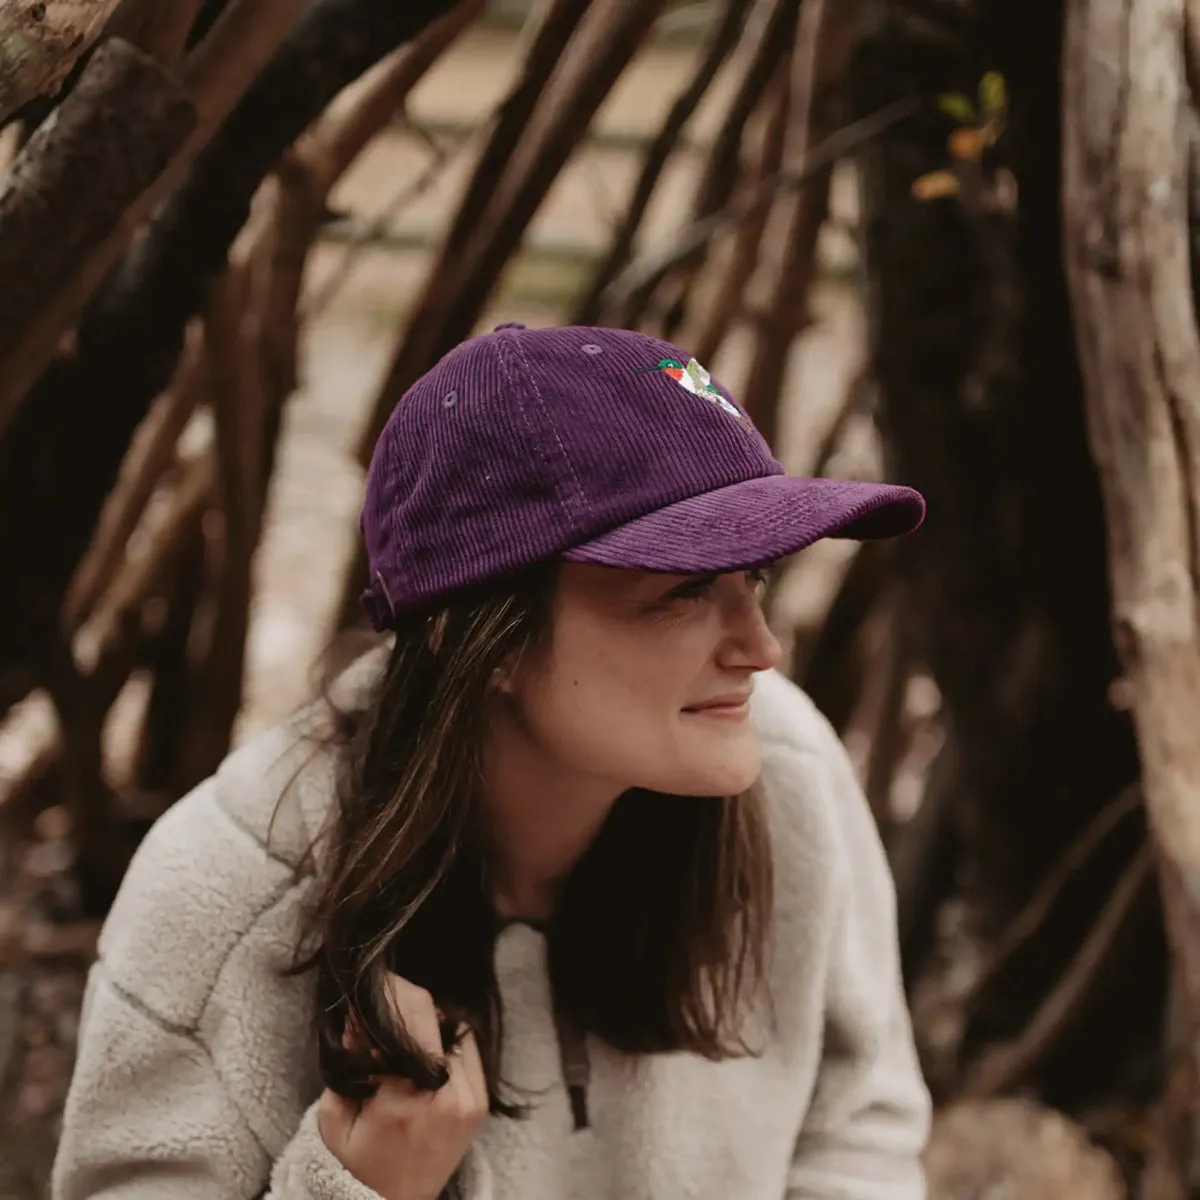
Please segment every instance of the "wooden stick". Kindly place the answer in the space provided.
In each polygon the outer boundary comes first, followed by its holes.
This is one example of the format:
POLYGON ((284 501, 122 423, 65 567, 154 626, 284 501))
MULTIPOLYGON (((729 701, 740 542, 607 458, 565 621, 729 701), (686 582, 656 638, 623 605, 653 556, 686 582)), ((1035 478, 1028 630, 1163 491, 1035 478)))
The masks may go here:
POLYGON ((158 0, 119 0, 104 30, 103 37, 120 37, 166 66, 173 66, 182 57, 190 34, 205 0, 171 0, 171 4, 158 0))
MULTIPOLYGON (((324 197, 370 140, 400 111, 413 87, 465 29, 476 19, 484 0, 466 0, 435 22, 407 48, 400 49, 344 92, 302 142, 297 159, 307 164, 314 185, 324 197)), ((305 307, 306 319, 322 312, 349 275, 355 256, 368 238, 356 239, 347 249, 337 269, 324 282, 318 294, 310 297, 305 307)), ((446 159, 439 153, 437 162, 414 180, 405 183, 372 221, 372 228, 379 228, 411 197, 426 191, 436 179, 446 159)))
POLYGON ((375 136, 401 109, 413 88, 443 54, 482 13, 487 0, 462 0, 443 16, 434 21, 410 44, 394 51, 358 81, 343 91, 315 125, 309 138, 305 138, 300 153, 315 174, 315 185, 327 193, 375 136))
POLYGON ((173 388, 161 398, 123 465, 123 476, 104 508, 93 543, 78 568, 63 601, 63 627, 71 634, 89 617, 124 560, 127 543, 136 528, 151 497, 170 465, 175 461, 178 440, 196 408, 202 392, 203 341, 198 335, 187 349, 173 388))
POLYGON ((726 0, 721 22, 717 23, 691 77, 677 95, 656 136, 646 149, 641 170, 628 205, 613 235, 608 252, 594 274, 587 292, 577 307, 572 324, 593 325, 600 319, 604 290, 628 260, 641 224, 660 177, 684 129, 739 39, 752 0, 726 0))
POLYGON ((127 783, 140 792, 151 792, 177 798, 187 790, 185 753, 188 724, 195 710, 195 657, 191 648, 209 632, 213 607, 213 540, 202 526, 211 509, 206 509, 201 518, 187 533, 170 578, 155 598, 163 608, 163 619, 129 646, 138 656, 138 663, 151 682, 132 755, 127 765, 127 783))
POLYGON ((901 587, 893 585, 888 596, 881 606, 884 646, 878 679, 873 682, 876 691, 875 713, 864 781, 864 790, 882 836, 889 842, 895 822, 891 800, 896 771, 910 742, 910 723, 904 710, 914 663, 909 640, 905 635, 905 623, 897 613, 903 601, 901 587))
POLYGON ((580 40, 554 80, 554 95, 541 105, 516 150, 458 264, 444 275, 432 270, 424 294, 414 308, 416 316, 398 348, 372 410, 359 450, 360 462, 368 461, 378 434, 399 397, 431 363, 468 334, 539 205, 602 102, 646 36, 664 0, 613 0, 613 4, 591 10, 580 40))
MULTIPOLYGON (((56 120, 41 125, 19 156, 0 195, 0 277, 6 282, 0 293, 0 362, 20 351, 33 315, 46 310, 76 272, 79 260, 112 235, 132 198, 151 186, 194 128, 197 115, 191 103, 151 58, 120 40, 109 40, 95 52, 72 94, 59 107, 56 120), (113 120, 114 111, 125 114, 122 120, 113 120)), ((0 433, 13 414, 17 395, 10 392, 0 399, 0 433)))
POLYGON ((88 675, 95 679, 110 678, 132 669, 132 663, 125 669, 126 648, 134 642, 144 605, 171 577, 191 533, 198 525, 211 499, 215 473, 212 455, 205 453, 190 462, 172 496, 170 511, 157 531, 151 546, 142 557, 129 563, 115 581, 106 596, 101 622, 94 636, 95 648, 89 656, 88 675))
POLYGON ((1143 804, 1139 786, 1124 789, 1105 805, 1040 883, 1035 893, 1003 932, 979 973, 959 1002, 964 1007, 971 1007, 1004 965, 1041 928, 1063 889, 1079 871, 1106 837, 1128 816, 1143 804))
POLYGON ((531 119, 555 69, 562 60, 588 7, 587 0, 549 0, 537 18, 523 60, 522 70, 507 95, 497 108, 491 133, 484 147, 449 228, 444 236, 436 267, 431 269, 430 278, 449 269, 450 264, 458 260, 464 248, 476 233, 485 211, 531 119))
MULTIPOLYGON (((124 195, 123 207, 115 227, 102 241, 89 241, 81 248, 70 275, 35 309, 20 313, 17 324, 4 327, 5 339, 0 350, 0 434, 38 376, 53 357, 62 335, 114 264, 146 217, 179 179, 265 64, 305 5, 305 0, 233 0, 204 40, 189 57, 183 73, 183 93, 196 112, 196 124, 176 150, 167 166, 145 185, 124 195)), ((109 124, 120 126, 125 122, 109 120, 109 124)))
MULTIPOLYGON (((246 644, 253 584, 252 567, 262 532, 268 492, 286 402, 294 389, 297 369, 298 313, 304 266, 319 225, 327 187, 335 178, 328 165, 344 170, 353 159, 345 144, 366 145, 363 122, 332 123, 326 144, 317 141, 314 159, 327 167, 322 178, 299 154, 287 155, 277 175, 271 221, 244 253, 235 253, 233 265, 211 299, 206 321, 210 349, 209 382, 215 408, 224 536, 207 647, 189 679, 176 764, 170 780, 174 791, 186 790, 216 770, 229 749, 236 719, 242 705, 246 644)), ((387 110, 377 105, 373 118, 386 121, 387 110)))
POLYGON ((35 96, 56 92, 69 75, 77 60, 90 48, 117 0, 6 0, 0 11, 0 125, 35 96))
POLYGON ((866 542, 857 550, 816 639, 806 655, 800 655, 796 670, 797 680, 839 732, 844 732, 861 689, 860 678, 863 665, 857 658, 860 633, 875 607, 890 575, 894 554, 888 542, 866 542))
POLYGON ((68 649, 64 644, 54 656, 47 672, 47 688, 58 715, 61 734, 61 754, 60 773, 64 805, 69 813, 76 858, 76 874, 84 892, 113 891, 125 864, 118 863, 113 840, 112 791, 104 776, 102 740, 104 713, 96 704, 94 693, 80 674, 68 649))
POLYGON ((402 393, 420 355, 428 354, 427 346, 437 335, 436 327, 453 295, 446 283, 454 270, 461 270, 464 249, 478 231, 488 206, 538 103, 587 10, 586 0, 552 0, 533 35, 520 75, 498 109, 494 127, 445 236, 435 262, 428 273, 421 299, 413 305, 410 321, 358 447, 359 462, 368 462, 380 429, 394 405, 397 389, 402 393))
POLYGON ((274 203, 270 221, 262 238, 247 253, 247 261, 252 264, 255 286, 251 302, 254 325, 256 367, 269 400, 262 435, 262 454, 258 465, 260 484, 264 490, 272 475, 275 444, 284 403, 297 386, 299 313, 306 264, 319 228, 329 188, 338 176, 327 174, 320 179, 315 166, 299 154, 286 155, 276 173, 274 203))
POLYGON ((1169 947, 1188 999, 1193 1080, 1200 1080, 1200 768, 1196 715, 1200 710, 1200 502, 1200 348, 1191 275, 1187 146, 1189 131, 1182 0, 1153 0, 1115 8, 1098 0, 1067 0, 1064 55, 1063 224, 1068 285, 1084 382, 1089 439, 1099 472, 1106 513, 1115 640, 1129 686, 1142 766, 1142 786, 1158 864, 1169 947))
POLYGON ((614 280, 609 292, 609 301, 616 312, 642 312, 656 286, 675 268, 685 264, 725 227, 739 224, 770 204, 778 193, 806 186, 821 175, 825 168, 853 152, 916 111, 916 102, 902 99, 840 129, 815 147, 802 165, 786 168, 753 189, 744 197, 686 227, 664 248, 637 258, 614 280))
POLYGON ((990 1048, 970 1069, 960 1093, 963 1098, 979 1098, 997 1095, 1020 1084, 1052 1048, 1086 998, 1130 912, 1152 878, 1154 859, 1149 847, 1143 847, 1122 874, 1088 934, 1053 989, 1041 1004, 1026 1027, 1016 1039, 990 1048))
MULTIPOLYGON (((816 239, 827 212, 833 163, 829 163, 816 173, 806 188, 793 191, 779 200, 784 209, 783 254, 766 268, 772 273, 764 307, 768 319, 756 323, 750 369, 741 398, 756 426, 770 445, 776 444, 782 388, 794 336, 808 320, 807 299, 816 262, 816 239)), ((792 162, 806 162, 813 148, 835 132, 845 119, 844 90, 852 53, 860 34, 860 6, 853 0, 807 0, 801 16, 794 59, 792 92, 795 99, 786 156, 792 162)))
MULTIPOLYGON (((770 208, 763 206, 738 226, 729 253, 719 272, 719 285, 712 288, 707 308, 692 318, 693 327, 680 336, 681 343, 691 347, 700 362, 712 362, 732 327, 735 317, 746 301, 746 291, 758 264, 760 245, 767 226, 770 208)), ((752 189, 778 173, 782 164, 791 100, 791 70, 778 70, 772 92, 768 94, 767 113, 754 172, 750 184, 752 189)))
MULTIPOLYGON (((323 199, 432 63, 473 16, 473 4, 468 2, 433 24, 409 47, 397 51, 359 82, 344 91, 304 140, 300 156, 289 156, 281 167, 284 182, 274 219, 263 223, 257 245, 247 253, 263 259, 267 268, 260 272, 266 293, 259 304, 258 351, 269 394, 281 400, 295 389, 296 303, 323 199)), ((191 346, 161 416, 136 462, 124 464, 130 483, 112 496, 94 542, 75 577, 65 607, 68 627, 83 621, 119 565, 124 548, 156 483, 174 454, 174 446, 202 391, 203 340, 198 338, 191 346)), ((264 433, 264 478, 269 478, 279 407, 273 420, 269 414, 264 433)))
POLYGON ((234 265, 213 287, 205 317, 208 387, 216 422, 216 469, 221 525, 220 554, 207 647, 188 688, 188 714, 180 747, 182 758, 177 785, 184 790, 213 772, 228 751, 232 727, 241 703, 246 639, 252 590, 252 563, 260 532, 265 486, 260 474, 269 397, 247 336, 250 273, 246 265, 234 265))
MULTIPOLYGON (((0 512, 13 512, 17 497, 41 496, 35 518, 22 523, 0 522, 0 561, 33 561, 36 572, 23 590, 43 612, 54 608, 93 535, 95 518, 112 486, 134 431, 175 372, 187 322, 195 315, 209 280, 225 267, 229 247, 246 221, 252 196, 288 146, 350 80, 451 7, 454 0, 313 0, 295 0, 304 14, 268 67, 258 69, 267 28, 285 28, 282 0, 232 0, 261 19, 257 39, 227 46, 230 56, 258 78, 203 151, 174 168, 122 220, 121 244, 111 246, 113 258, 90 258, 48 311, 31 319, 37 330, 0 369, 0 408, 9 385, 18 397, 26 396, 28 381, 40 376, 3 441, 8 469, 0 477, 0 512), (135 227, 184 168, 187 173, 115 271, 108 270, 135 227), (102 276, 107 284, 82 315, 70 355, 55 355, 62 331, 102 276), (32 556, 29 545, 49 536, 55 538, 55 555, 32 556), (51 472, 76 483, 69 496, 45 477, 51 472)), ((229 23, 230 7, 205 36, 205 41, 241 39, 246 21, 229 23)), ((0 665, 4 693, 17 673, 30 675, 11 659, 0 665)), ((20 648, 26 658, 37 659, 39 639, 20 648)))
POLYGON ((1191 106, 1193 110, 1200 106, 1200 0, 1184 0, 1184 44, 1186 77, 1190 94, 1191 106))
MULTIPOLYGON (((750 51, 747 64, 713 144, 697 187, 692 207, 692 224, 702 221, 726 205, 741 174, 739 169, 740 151, 746 127, 793 39, 802 0, 776 0, 750 51)), ((649 306, 654 290, 662 276, 644 290, 623 288, 621 282, 626 270, 607 289, 602 303, 605 323, 628 328, 637 327, 649 306)), ((688 288, 707 258, 707 244, 702 241, 692 246, 674 265, 681 267, 684 278, 679 287, 675 303, 682 308, 688 288)))

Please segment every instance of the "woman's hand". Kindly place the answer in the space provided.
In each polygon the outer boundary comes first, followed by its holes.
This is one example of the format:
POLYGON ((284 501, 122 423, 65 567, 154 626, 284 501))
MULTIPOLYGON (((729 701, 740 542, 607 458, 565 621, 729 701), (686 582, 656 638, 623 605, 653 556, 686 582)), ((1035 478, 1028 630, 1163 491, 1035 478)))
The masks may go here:
MULTIPOLYGON (((446 1058, 450 1079, 438 1092, 420 1091, 404 1079, 383 1078, 375 1095, 361 1104, 348 1101, 327 1089, 318 1103, 318 1128, 329 1150, 355 1178, 387 1200, 437 1200, 460 1163, 488 1109, 487 1088, 479 1051, 470 1031, 446 1058)), ((393 1004, 413 1039, 430 1055, 441 1058, 443 1050, 436 1007, 428 992, 395 975, 389 980, 393 1004)))

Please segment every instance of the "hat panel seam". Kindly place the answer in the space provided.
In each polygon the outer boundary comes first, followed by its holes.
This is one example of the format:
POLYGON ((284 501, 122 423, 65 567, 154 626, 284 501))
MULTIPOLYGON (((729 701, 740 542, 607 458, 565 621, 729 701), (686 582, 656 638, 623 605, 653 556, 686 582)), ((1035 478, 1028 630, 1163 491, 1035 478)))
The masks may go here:
MULTIPOLYGON (((549 477, 553 478, 552 466, 540 433, 531 423, 512 364, 508 358, 507 338, 501 337, 496 344, 497 355, 519 411, 528 436, 549 477)), ((571 510, 559 487, 554 485, 553 489, 555 501, 561 509, 566 520, 571 523, 572 517, 571 510)), ((525 370, 528 380, 544 416, 545 408, 526 359, 525 370)), ((562 446, 555 430, 554 435, 561 452, 562 446)), ((575 476, 571 464, 567 460, 567 469, 575 476)))
MULTIPOLYGON (((537 379, 536 374, 519 337, 514 338, 515 348, 521 359, 528 379, 544 421, 549 428, 559 452, 560 457, 570 476, 580 505, 587 516, 591 516, 591 506, 586 492, 577 474, 551 414, 544 401, 537 379)), ((569 508, 564 502, 563 508, 570 520, 571 516, 569 508)))

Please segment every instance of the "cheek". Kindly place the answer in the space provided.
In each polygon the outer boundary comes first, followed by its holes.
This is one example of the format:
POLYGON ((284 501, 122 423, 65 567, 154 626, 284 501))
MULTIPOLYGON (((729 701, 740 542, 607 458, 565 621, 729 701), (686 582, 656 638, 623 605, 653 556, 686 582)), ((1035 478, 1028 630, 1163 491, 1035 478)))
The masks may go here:
POLYGON ((569 772, 610 780, 618 791, 633 787, 672 794, 703 796, 736 794, 748 788, 758 777, 761 764, 757 742, 748 723, 729 724, 682 714, 676 693, 659 679, 631 680, 623 674, 592 674, 585 678, 557 676, 525 696, 523 706, 527 730, 544 752, 569 772))
POLYGON ((687 716, 680 710, 709 688, 716 638, 702 621, 636 627, 566 623, 559 627, 547 666, 520 696, 527 730, 543 751, 567 770, 611 781, 619 789, 636 787, 676 794, 701 796, 738 793, 754 782, 760 769, 758 747, 748 724, 729 724, 687 716))

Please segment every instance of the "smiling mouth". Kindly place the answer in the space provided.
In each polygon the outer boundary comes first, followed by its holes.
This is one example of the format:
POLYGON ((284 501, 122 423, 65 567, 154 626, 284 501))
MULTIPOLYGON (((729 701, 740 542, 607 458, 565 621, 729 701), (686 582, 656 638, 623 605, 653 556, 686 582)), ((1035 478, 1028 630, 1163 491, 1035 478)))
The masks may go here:
POLYGON ((682 710, 685 714, 730 719, 741 719, 748 715, 749 709, 749 695, 723 697, 698 705, 687 707, 682 710))

